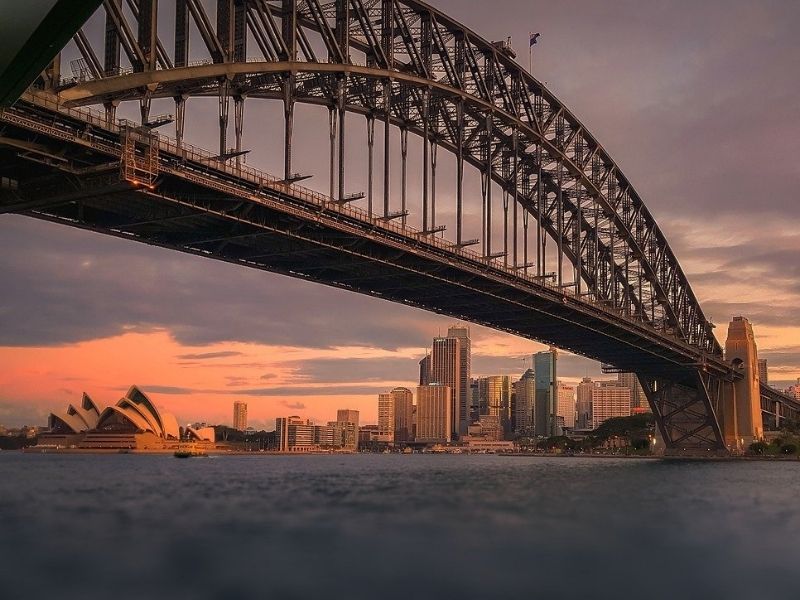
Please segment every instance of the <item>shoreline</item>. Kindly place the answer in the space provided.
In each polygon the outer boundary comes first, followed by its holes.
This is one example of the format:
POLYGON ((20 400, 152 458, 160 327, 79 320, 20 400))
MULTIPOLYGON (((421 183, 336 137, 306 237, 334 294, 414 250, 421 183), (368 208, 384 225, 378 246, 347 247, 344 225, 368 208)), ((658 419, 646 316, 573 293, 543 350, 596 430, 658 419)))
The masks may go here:
MULTIPOLYGON (((412 456, 419 454, 468 456, 473 455, 488 455, 512 458, 547 458, 570 459, 577 458, 610 459, 657 460, 668 461, 707 461, 724 462, 737 461, 760 462, 800 462, 800 456, 756 455, 721 456, 689 455, 684 456, 605 454, 558 454, 517 452, 481 453, 413 453, 407 455, 412 456)), ((74 455, 142 455, 146 456, 159 455, 169 456, 174 454, 175 450, 95 449, 61 448, 38 448, 34 446, 17 450, 5 450, 1 452, 29 454, 74 455)), ((382 455, 386 453, 364 452, 297 452, 225 450, 207 450, 205 454, 209 457, 240 456, 257 457, 292 456, 349 456, 366 454, 371 455, 382 455)), ((393 455, 405 455, 402 453, 389 453, 393 455)))

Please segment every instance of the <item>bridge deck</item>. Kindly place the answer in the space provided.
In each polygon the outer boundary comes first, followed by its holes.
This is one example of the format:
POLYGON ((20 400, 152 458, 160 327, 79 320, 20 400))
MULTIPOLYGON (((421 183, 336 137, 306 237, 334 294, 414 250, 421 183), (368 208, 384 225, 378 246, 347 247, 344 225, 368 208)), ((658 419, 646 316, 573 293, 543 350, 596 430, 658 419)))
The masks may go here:
MULTIPOLYGON (((2 113, 3 132, 0 145, 0 175, 19 180, 18 190, 3 190, 1 212, 16 212, 152 244, 315 281, 430 310, 544 342, 632 371, 694 383, 698 364, 717 375, 727 376, 731 370, 720 358, 706 355, 666 331, 658 331, 628 315, 524 274, 461 247, 393 221, 370 216, 355 207, 330 202, 328 197, 249 168, 237 168, 216 159, 209 153, 153 135, 149 143, 158 149, 153 182, 142 172, 142 181, 122 181, 125 127, 88 112, 57 107, 45 96, 28 94, 23 102, 2 113)), ((139 166, 145 159, 142 143, 136 149, 139 166)))

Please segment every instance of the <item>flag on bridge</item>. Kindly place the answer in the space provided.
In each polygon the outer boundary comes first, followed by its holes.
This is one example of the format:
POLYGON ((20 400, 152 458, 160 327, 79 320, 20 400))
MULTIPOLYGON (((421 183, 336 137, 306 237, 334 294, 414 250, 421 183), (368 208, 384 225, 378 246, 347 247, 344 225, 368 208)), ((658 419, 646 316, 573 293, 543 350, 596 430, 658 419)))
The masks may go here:
POLYGON ((529 47, 531 47, 536 44, 539 37, 540 37, 540 33, 529 33, 529 47))

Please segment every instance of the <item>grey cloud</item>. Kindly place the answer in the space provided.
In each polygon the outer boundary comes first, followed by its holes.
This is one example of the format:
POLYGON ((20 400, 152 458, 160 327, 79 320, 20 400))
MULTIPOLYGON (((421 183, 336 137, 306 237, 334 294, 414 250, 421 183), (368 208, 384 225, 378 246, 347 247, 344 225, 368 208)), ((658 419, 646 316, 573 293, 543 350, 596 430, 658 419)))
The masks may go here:
POLYGON ((154 393, 170 395, 189 395, 199 391, 192 388, 160 385, 143 385, 140 386, 142 390, 148 393, 154 393))
POLYGON ((133 331, 146 332, 167 328, 183 345, 200 345, 234 340, 259 343, 322 347, 333 345, 365 345, 389 348, 424 344, 427 332, 435 328, 436 317, 422 311, 303 281, 76 230, 27 218, 3 215, 0 219, 0 280, 11 282, 0 299, 0 345, 61 345, 133 331))
POLYGON ((781 348, 773 350, 761 350, 758 354, 759 358, 765 358, 767 359, 770 370, 774 369, 779 372, 784 371, 800 371, 800 347, 791 347, 787 348, 781 348))
POLYGON ((281 365, 293 369, 292 379, 304 383, 343 383, 355 381, 364 382, 379 381, 414 380, 418 378, 418 359, 412 359, 400 357, 378 357, 374 358, 328 358, 286 362, 281 365))
MULTIPOLYGON (((38 425, 45 425, 50 411, 46 407, 30 404, 21 405, 0 400, 0 424, 9 427, 19 427, 25 425, 35 426, 38 425)), ((66 403, 59 400, 55 404, 60 411, 66 409, 66 403)), ((55 406, 51 410, 57 410, 55 406)))
POLYGON ((236 395, 251 396, 321 396, 344 395, 365 395, 376 394, 387 391, 385 386, 368 386, 350 385, 346 386, 312 387, 308 386, 282 386, 263 388, 258 388, 230 391, 228 393, 236 395))
POLYGON ((176 358, 188 360, 200 360, 221 358, 237 356, 241 356, 242 352, 232 351, 220 351, 218 352, 214 352, 191 354, 186 354, 178 355, 176 358))
POLYGON ((284 407, 295 410, 301 410, 306 409, 306 405, 301 402, 294 402, 282 401, 281 403, 284 407))
POLYGON ((753 325, 757 342, 758 340, 758 325, 765 325, 780 327, 798 323, 800 317, 797 306, 792 306, 781 308, 770 304, 770 299, 765 297, 763 301, 747 302, 741 302, 734 299, 728 300, 709 300, 701 302, 702 307, 706 315, 710 316, 717 326, 715 332, 717 339, 725 340, 727 324, 733 316, 745 316, 753 325))

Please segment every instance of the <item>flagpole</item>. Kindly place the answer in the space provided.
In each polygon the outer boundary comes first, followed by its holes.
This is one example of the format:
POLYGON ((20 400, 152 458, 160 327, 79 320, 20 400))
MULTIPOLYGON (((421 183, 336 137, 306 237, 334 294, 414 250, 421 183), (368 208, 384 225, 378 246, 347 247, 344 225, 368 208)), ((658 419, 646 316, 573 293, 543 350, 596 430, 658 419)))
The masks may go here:
POLYGON ((532 74, 532 46, 530 42, 530 39, 532 35, 532 32, 529 32, 529 73, 532 74))

